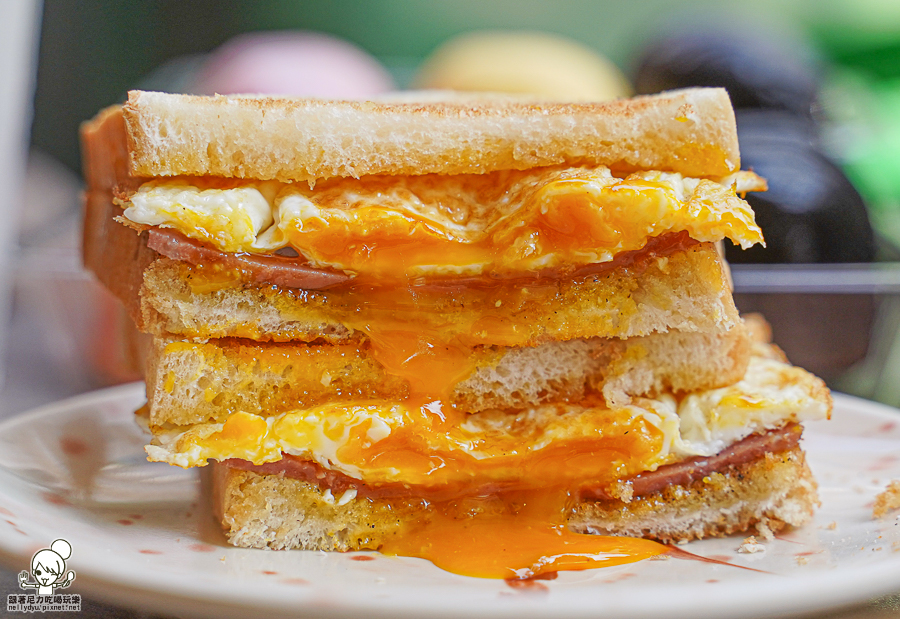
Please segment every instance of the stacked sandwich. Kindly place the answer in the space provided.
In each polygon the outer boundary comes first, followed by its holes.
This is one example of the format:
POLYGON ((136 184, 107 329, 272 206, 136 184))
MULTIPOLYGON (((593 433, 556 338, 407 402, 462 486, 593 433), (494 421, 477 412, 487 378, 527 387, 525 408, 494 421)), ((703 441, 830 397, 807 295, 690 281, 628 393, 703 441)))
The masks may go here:
POLYGON ((764 533, 808 521, 818 497, 800 445, 801 421, 827 417, 831 401, 822 381, 787 363, 772 346, 755 340, 733 306, 727 271, 714 244, 726 237, 745 247, 763 240, 741 192, 765 189, 763 179, 740 170, 733 111, 724 90, 696 89, 600 104, 547 104, 492 98, 380 103, 131 93, 125 107, 108 109, 83 128, 87 176, 85 262, 126 304, 140 329, 154 335, 146 370, 150 459, 185 467, 213 466, 215 506, 230 542, 238 546, 338 550, 378 549, 415 554, 403 540, 426 539, 430 527, 446 532, 482 518, 510 526, 535 519, 574 531, 678 541, 751 529, 764 533))

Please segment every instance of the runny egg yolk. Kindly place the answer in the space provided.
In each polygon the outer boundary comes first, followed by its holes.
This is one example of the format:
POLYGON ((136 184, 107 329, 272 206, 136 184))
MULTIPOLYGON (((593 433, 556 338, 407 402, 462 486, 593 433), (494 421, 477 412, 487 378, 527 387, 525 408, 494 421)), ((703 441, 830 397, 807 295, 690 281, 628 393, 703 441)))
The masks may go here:
POLYGON ((761 355, 754 357, 743 381, 730 387, 693 393, 667 413, 663 401, 642 400, 640 408, 608 409, 599 401, 593 409, 588 399, 575 407, 558 404, 527 412, 484 412, 469 417, 438 399, 391 403, 380 401, 328 404, 267 418, 243 413, 232 414, 218 432, 201 432, 177 448, 196 459, 184 465, 200 465, 207 458, 239 457, 258 463, 280 460, 284 451, 342 473, 377 491, 385 489, 418 498, 431 508, 397 537, 386 540, 381 550, 390 554, 425 558, 450 571, 479 577, 504 578, 535 576, 547 571, 580 569, 636 561, 666 549, 641 540, 585 536, 568 531, 564 524, 583 486, 607 488, 638 473, 669 462, 673 454, 712 455, 746 435, 733 432, 780 427, 784 422, 826 418, 829 406, 816 395, 812 378, 780 361, 761 355))
MULTIPOLYGON (((650 540, 583 534, 570 531, 564 522, 573 498, 564 486, 553 486, 553 479, 559 476, 541 468, 534 470, 518 458, 515 463, 522 477, 531 479, 530 486, 493 494, 488 502, 500 505, 500 509, 477 510, 477 505, 473 505, 473 513, 460 513, 458 508, 447 514, 440 504, 422 521, 384 542, 380 549, 384 554, 422 558, 447 571, 465 576, 500 579, 523 579, 559 571, 574 571, 632 563, 665 553, 669 548, 650 540)), ((556 465, 564 465, 573 476, 586 474, 582 466, 591 461, 596 472, 597 454, 583 452, 566 456, 546 454, 545 459, 556 465)), ((466 498, 470 505, 478 502, 478 496, 466 498)), ((606 472, 616 467, 603 467, 606 472)))
POLYGON ((362 277, 383 280, 434 275, 468 275, 514 276, 547 269, 608 262, 618 253, 639 250, 649 237, 685 230, 698 241, 716 241, 728 236, 743 246, 762 241, 749 207, 732 192, 710 181, 702 181, 701 190, 686 198, 666 182, 636 178, 606 183, 592 177, 556 180, 536 179, 514 215, 495 218, 483 234, 471 234, 417 213, 382 208, 376 205, 356 206, 352 211, 323 206, 316 208, 314 217, 283 219, 280 228, 286 241, 314 264, 345 270, 362 277))
POLYGON ((549 405, 524 414, 496 412, 474 420, 436 400, 422 405, 379 402, 331 403, 265 418, 245 412, 234 412, 222 425, 189 431, 179 437, 173 446, 180 455, 166 460, 184 466, 202 465, 208 458, 220 460, 235 457, 257 464, 281 460, 283 453, 311 459, 374 486, 401 485, 417 488, 433 497, 465 495, 467 491, 524 490, 559 487, 577 490, 584 483, 603 486, 666 462, 665 433, 632 410, 585 406, 549 405), (540 417, 541 423, 529 425, 529 415, 540 417))

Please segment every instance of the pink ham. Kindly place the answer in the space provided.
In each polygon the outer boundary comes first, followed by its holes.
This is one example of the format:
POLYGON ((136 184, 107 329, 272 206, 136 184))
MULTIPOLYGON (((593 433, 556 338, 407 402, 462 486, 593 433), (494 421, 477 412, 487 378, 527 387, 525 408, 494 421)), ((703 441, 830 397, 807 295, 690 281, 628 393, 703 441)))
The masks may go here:
POLYGON ((302 259, 276 255, 261 255, 245 253, 234 254, 223 252, 186 237, 177 231, 154 227, 148 229, 148 247, 166 257, 175 260, 187 262, 194 265, 205 264, 218 264, 225 268, 239 271, 252 283, 274 285, 289 288, 297 288, 313 290, 326 288, 349 281, 350 277, 342 273, 317 269, 309 266, 302 259))

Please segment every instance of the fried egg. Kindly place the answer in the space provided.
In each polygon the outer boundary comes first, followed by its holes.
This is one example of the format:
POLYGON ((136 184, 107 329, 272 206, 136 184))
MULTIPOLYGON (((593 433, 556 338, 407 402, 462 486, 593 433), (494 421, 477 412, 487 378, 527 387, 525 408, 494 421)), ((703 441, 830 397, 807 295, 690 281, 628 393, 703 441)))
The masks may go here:
POLYGON ((325 180, 312 189, 304 185, 216 179, 158 179, 144 183, 126 204, 125 217, 138 224, 168 227, 227 252, 271 253, 290 246, 314 266, 376 276, 505 275, 611 261, 618 253, 641 249, 649 237, 686 230, 698 242, 718 241, 726 237, 745 248, 763 240, 750 207, 736 194, 766 187, 763 180, 747 171, 717 181, 684 177, 675 173, 643 171, 619 179, 603 166, 591 168, 552 168, 496 172, 484 175, 379 177, 325 180))
POLYGON ((268 417, 237 411, 222 423, 205 423, 158 432, 154 444, 145 448, 151 459, 185 467, 204 466, 209 459, 240 458, 258 464, 279 461, 284 453, 305 458, 364 482, 376 484, 397 483, 424 487, 471 483, 507 483, 530 479, 535 486, 581 483, 586 479, 609 482, 691 456, 711 456, 744 437, 791 423, 828 418, 831 400, 819 379, 774 357, 756 354, 743 380, 729 387, 692 393, 679 398, 672 395, 639 399, 629 406, 608 409, 602 402, 574 404, 556 403, 515 412, 489 411, 468 415, 449 410, 438 401, 419 405, 403 402, 370 401, 331 403, 268 417))

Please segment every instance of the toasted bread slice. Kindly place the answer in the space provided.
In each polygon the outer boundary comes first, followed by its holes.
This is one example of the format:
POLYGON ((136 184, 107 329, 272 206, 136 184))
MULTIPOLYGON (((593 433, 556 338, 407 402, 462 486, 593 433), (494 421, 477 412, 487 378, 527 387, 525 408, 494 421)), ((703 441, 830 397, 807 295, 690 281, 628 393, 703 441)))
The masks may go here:
MULTIPOLYGON (((463 411, 476 412, 490 408, 515 409, 547 402, 580 400, 588 389, 601 392, 611 406, 629 405, 632 396, 653 395, 670 389, 679 392, 716 388, 739 381, 749 362, 750 344, 742 324, 723 334, 673 332, 623 340, 596 338, 544 343, 532 348, 478 347, 472 353, 473 374, 455 386, 450 400, 463 411)), ((211 340, 203 344, 157 338, 152 348, 147 377, 151 426, 167 424, 185 425, 212 421, 223 422, 233 410, 268 416, 329 401, 376 397, 399 402, 408 396, 407 382, 386 372, 371 356, 368 346, 358 347, 356 343, 342 344, 256 343, 243 340, 211 340)))
POLYGON ((736 467, 730 467, 688 484, 674 484, 654 493, 626 503, 618 501, 581 503, 569 519, 569 526, 578 532, 653 538, 667 543, 687 541, 751 530, 767 538, 787 526, 800 526, 808 522, 819 503, 816 483, 800 447, 785 452, 765 454, 754 462, 736 467))
MULTIPOLYGON (((645 537, 672 542, 727 535, 739 531, 754 530, 767 537, 787 526, 799 526, 809 521, 818 502, 816 485, 800 447, 782 452, 765 454, 751 462, 729 467, 705 479, 674 485, 627 503, 617 500, 601 502, 583 501, 575 506, 567 521, 575 531, 645 537)), ((216 464, 211 467, 213 507, 231 544, 244 547, 282 549, 295 548, 332 551, 375 550, 394 535, 402 534, 428 517, 433 505, 418 497, 382 499, 362 497, 350 492, 334 496, 329 489, 278 474, 264 475, 216 464)), ((458 509, 466 510, 469 504, 460 501, 458 509)))
MULTIPOLYGON (((83 131, 88 161, 89 190, 86 194, 85 262, 114 293, 121 298, 141 329, 160 335, 170 334, 195 338, 242 337, 266 341, 305 340, 345 341, 361 335, 340 313, 353 305, 339 293, 312 292, 306 296, 266 285, 249 285, 240 281, 223 286, 220 278, 204 275, 204 269, 162 258, 146 247, 146 239, 112 220, 121 210, 112 200, 113 186, 137 182, 125 168, 127 148, 121 111, 108 110, 83 131)), ((531 346, 550 339, 564 340, 599 336, 625 338, 676 329, 687 332, 725 332, 739 322, 730 294, 727 276, 711 245, 703 244, 683 252, 647 261, 646 268, 628 270, 627 277, 615 270, 575 280, 560 280, 552 285, 533 288, 512 283, 504 295, 517 294, 519 303, 508 303, 493 297, 482 299, 445 295, 446 301, 428 308, 436 320, 450 322, 457 335, 472 336, 471 326, 486 313, 521 333, 517 340, 506 345, 531 346), (520 292, 537 293, 526 299, 520 292)), ((496 344, 490 340, 476 343, 496 344)))
POLYGON ((185 175, 304 181, 343 176, 477 173, 560 164, 601 164, 621 170, 649 169, 679 172, 687 176, 721 177, 738 170, 740 163, 733 110, 724 89, 691 89, 611 102, 558 104, 497 98, 463 98, 455 101, 382 103, 223 96, 203 97, 132 91, 123 110, 128 130, 132 174, 147 177, 185 175))
MULTIPOLYGON (((706 244, 662 258, 649 260, 642 270, 615 270, 574 280, 562 280, 539 286, 511 285, 486 292, 476 289, 418 291, 408 304, 398 292, 397 301, 376 310, 390 313, 395 320, 403 318, 422 328, 440 329, 447 338, 458 337, 473 344, 496 344, 483 320, 502 326, 507 345, 532 346, 544 341, 594 337, 625 338, 669 331, 723 333, 740 322, 724 270, 713 245, 706 244)), ((138 326, 157 335, 171 334, 194 338, 239 337, 263 341, 318 340, 337 342, 360 338, 364 334, 354 327, 367 319, 367 302, 358 307, 359 300, 349 291, 291 291, 276 287, 226 283, 184 263, 162 258, 143 271, 138 326)), ((110 287, 122 287, 122 282, 109 281, 110 287)))

